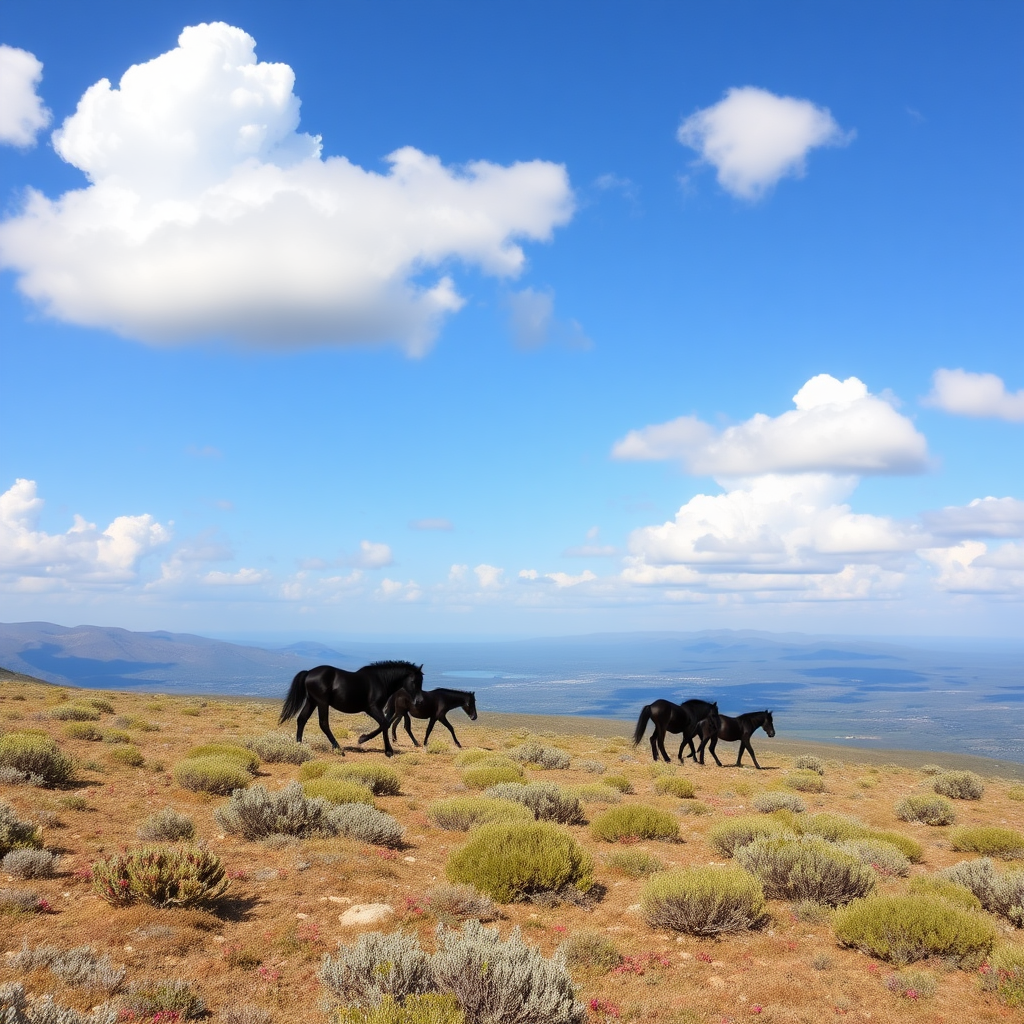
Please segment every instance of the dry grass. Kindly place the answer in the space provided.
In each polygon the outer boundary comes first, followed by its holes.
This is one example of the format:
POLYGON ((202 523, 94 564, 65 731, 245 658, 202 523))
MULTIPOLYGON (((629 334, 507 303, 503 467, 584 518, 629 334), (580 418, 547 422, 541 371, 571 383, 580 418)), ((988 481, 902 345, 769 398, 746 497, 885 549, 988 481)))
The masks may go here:
MULTIPOLYGON (((57 877, 0 880, 6 891, 36 895, 52 909, 4 912, 0 919, 5 951, 44 945, 69 950, 87 945, 127 971, 123 990, 140 1008, 201 998, 216 1022, 244 1002, 245 1015, 231 1024, 306 1024, 321 998, 315 975, 322 957, 371 928, 416 934, 426 952, 435 950, 437 921, 493 914, 469 892, 443 885, 449 857, 474 834, 445 831, 427 815, 437 802, 475 793, 463 789, 463 771, 531 742, 565 751, 572 758, 569 769, 520 768, 527 783, 557 781, 566 792, 612 783, 623 807, 648 806, 673 816, 685 844, 643 839, 612 847, 581 825, 562 826, 593 859, 594 892, 588 905, 515 903, 503 907, 497 924, 503 937, 517 927, 548 958, 568 939, 586 935, 596 951, 615 948, 624 960, 580 953, 579 999, 595 1007, 590 1020, 645 1020, 657 1024, 705 1024, 756 1019, 779 1024, 803 1024, 842 1017, 874 1024, 928 1024, 939 1019, 1004 1024, 1020 1010, 1003 1004, 1008 984, 983 986, 983 977, 930 960, 920 967, 939 980, 934 997, 912 1000, 886 987, 893 970, 836 941, 830 914, 809 915, 783 901, 768 900, 768 926, 711 940, 645 923, 640 904, 649 869, 688 869, 726 859, 709 837, 714 828, 753 816, 791 831, 806 818, 820 835, 840 820, 858 819, 873 839, 892 832, 911 845, 911 875, 879 877, 876 892, 891 897, 923 892, 919 883, 971 856, 951 849, 950 828, 897 819, 893 808, 908 795, 936 797, 922 766, 940 760, 943 770, 972 770, 984 778, 983 799, 956 803, 963 827, 1024 830, 1021 774, 982 760, 907 752, 845 751, 774 741, 757 750, 766 771, 692 766, 672 770, 695 783, 706 815, 682 814, 689 802, 655 790, 642 749, 632 761, 625 723, 489 715, 459 727, 460 738, 477 763, 456 763, 457 750, 426 756, 400 744, 397 758, 387 762, 378 741, 361 751, 349 741, 344 758, 317 754, 331 766, 385 767, 398 773, 401 795, 379 795, 374 801, 405 828, 404 848, 393 850, 337 835, 255 841, 224 831, 213 814, 229 797, 183 789, 170 770, 204 744, 235 745, 274 731, 280 703, 247 699, 154 697, 148 694, 78 692, 0 676, 0 720, 8 734, 20 729, 50 741, 74 760, 74 774, 44 787, 0 783, 0 801, 11 806, 17 819, 39 825, 43 848, 62 855, 57 877), (215 909, 111 908, 94 897, 87 870, 103 857, 142 846, 136 831, 166 808, 192 821, 196 837, 222 860, 230 883, 224 903, 215 909), (113 748, 68 734, 71 722, 48 716, 60 704, 86 705, 95 696, 108 701, 118 721, 102 710, 98 730, 107 734, 124 719, 145 762, 140 768, 109 761, 113 748), (781 774, 807 753, 825 762, 828 793, 800 795, 807 807, 786 821, 755 810, 763 793, 780 793, 781 774), (354 905, 380 903, 393 909, 386 921, 360 928, 341 924, 340 917, 354 905), (608 772, 594 776, 591 761, 606 763, 608 772), (903 770, 871 770, 889 760, 903 770), (158 731, 134 727, 135 719, 158 726, 158 731)), ((0 984, 18 981, 34 996, 51 991, 56 1002, 87 1014, 99 999, 42 969, 25 973, 0 956, 0 984)), ((300 778, 301 761, 276 738, 265 746, 297 760, 262 761, 254 783, 274 793, 300 778)), ((1024 957, 1024 931, 989 910, 974 911, 998 929, 1002 960, 1024 957)), ((49 743, 7 746, 27 768, 49 760, 49 743)), ((335 724, 357 736, 370 722, 334 714, 335 724)), ((934 884, 927 893, 946 899, 934 884)))

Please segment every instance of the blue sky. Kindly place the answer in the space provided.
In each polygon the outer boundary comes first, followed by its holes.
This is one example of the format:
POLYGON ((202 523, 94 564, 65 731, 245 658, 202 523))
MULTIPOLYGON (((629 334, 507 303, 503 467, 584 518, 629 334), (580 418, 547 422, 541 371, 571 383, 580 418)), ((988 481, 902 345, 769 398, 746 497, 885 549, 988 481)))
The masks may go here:
POLYGON ((1024 15, 1016 4, 458 3, 80 5, 39 2, 6 4, 0 80, 20 118, 0 123, 3 219, 0 223, 0 366, 5 384, 0 420, 0 617, 240 635, 523 635, 631 629, 752 628, 883 634, 1019 634, 1024 568, 1022 300, 1024 15))

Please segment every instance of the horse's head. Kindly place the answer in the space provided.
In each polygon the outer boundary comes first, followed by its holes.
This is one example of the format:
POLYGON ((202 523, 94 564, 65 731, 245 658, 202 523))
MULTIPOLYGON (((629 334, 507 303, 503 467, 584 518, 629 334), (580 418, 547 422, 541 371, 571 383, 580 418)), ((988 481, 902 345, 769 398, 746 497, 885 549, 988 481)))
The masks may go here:
POLYGON ((765 718, 761 726, 770 738, 775 736, 775 731, 772 716, 772 712, 768 710, 764 711, 765 718))
POLYGON ((410 695, 417 696, 421 693, 423 682, 423 665, 416 666, 412 664, 409 672, 402 686, 410 695))
POLYGON ((470 718, 470 719, 474 721, 478 719, 475 701, 475 693, 472 692, 468 693, 463 702, 462 706, 464 710, 470 718))

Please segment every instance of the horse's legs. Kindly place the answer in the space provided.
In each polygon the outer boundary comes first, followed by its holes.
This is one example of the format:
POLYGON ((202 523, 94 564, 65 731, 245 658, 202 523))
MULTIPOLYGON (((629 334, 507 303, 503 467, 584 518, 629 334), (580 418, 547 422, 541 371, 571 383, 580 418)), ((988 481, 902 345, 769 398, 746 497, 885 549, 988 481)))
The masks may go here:
MULTIPOLYGON (((407 733, 414 744, 417 748, 420 744, 416 739, 411 729, 411 717, 407 711, 404 716, 404 726, 407 733)), ((395 730, 397 730, 397 719, 395 725, 395 730)))
MULTIPOLYGON (((371 732, 360 735, 357 742, 362 744, 375 737, 383 730, 379 727, 371 732)), ((386 724, 384 728, 386 732, 386 724)))
POLYGON ((461 745, 457 738, 454 728, 451 725, 447 720, 443 711, 437 720, 441 722, 448 730, 451 734, 456 746, 461 749, 461 745))
POLYGON ((722 764, 716 753, 716 748, 718 739, 718 735, 713 735, 708 746, 708 749, 715 761, 717 766, 721 767, 722 764))
POLYGON ((389 721, 380 708, 375 707, 371 705, 367 709, 367 713, 377 722, 380 728, 369 735, 375 735, 380 734, 384 742, 385 755, 389 757, 393 756, 394 752, 388 731, 389 721))
MULTIPOLYGON (((741 758, 744 746, 748 750, 757 770, 761 770, 761 766, 758 763, 751 744, 749 738, 745 738, 741 743, 740 754, 741 758)), ((739 760, 736 765, 739 766, 739 760)))
POLYGON ((344 756, 344 752, 334 736, 329 726, 329 705, 325 703, 318 706, 318 715, 320 728, 330 741, 333 748, 344 756))
POLYGON ((650 742, 651 746, 653 759, 657 762, 659 758, 657 747, 657 725, 650 738, 650 742))
POLYGON ((298 716, 297 725, 296 742, 301 744, 304 727, 315 707, 314 702, 307 696, 304 704, 298 716))
POLYGON ((657 732, 658 742, 658 747, 664 760, 670 763, 671 759, 666 751, 664 741, 667 732, 667 728, 659 728, 657 732))

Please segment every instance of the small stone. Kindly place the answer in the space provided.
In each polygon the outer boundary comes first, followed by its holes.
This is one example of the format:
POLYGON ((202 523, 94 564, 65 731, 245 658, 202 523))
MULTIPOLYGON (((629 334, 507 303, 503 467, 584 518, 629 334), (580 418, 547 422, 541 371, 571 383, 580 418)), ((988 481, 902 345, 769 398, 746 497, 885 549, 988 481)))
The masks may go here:
POLYGON ((709 985, 714 988, 721 988, 725 986, 725 981, 720 977, 716 975, 711 975, 706 980, 709 985))
POLYGON ((393 915, 394 911, 389 904, 367 904, 365 905, 354 905, 338 917, 342 926, 353 926, 375 924, 393 915))
POLYGON ((225 942, 226 938, 220 935, 212 936, 212 941, 216 943, 221 944, 225 942))
POLYGON ((417 859, 411 856, 407 856, 403 858, 406 863, 415 863, 417 859))
POLYGON ((130 945, 124 945, 124 947, 123 948, 125 952, 132 952, 134 948, 130 945))
POLYGON ((308 915, 304 913, 296 913, 296 918, 300 920, 306 920, 308 917, 308 915))

